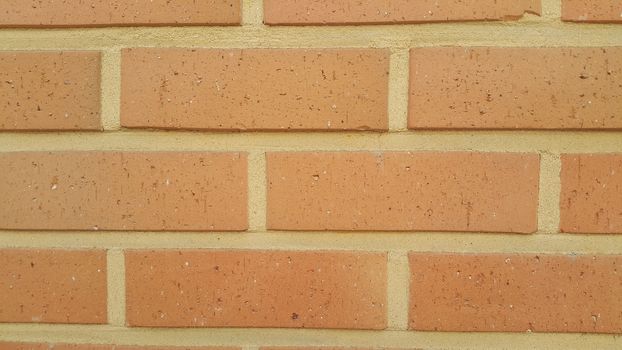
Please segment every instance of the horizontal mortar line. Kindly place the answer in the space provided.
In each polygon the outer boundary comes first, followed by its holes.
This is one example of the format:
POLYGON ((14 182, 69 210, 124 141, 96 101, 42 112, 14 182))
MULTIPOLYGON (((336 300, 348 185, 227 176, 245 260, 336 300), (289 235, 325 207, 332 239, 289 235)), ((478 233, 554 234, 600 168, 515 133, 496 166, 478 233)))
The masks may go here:
POLYGON ((574 46, 585 47, 622 45, 622 26, 614 24, 580 24, 544 21, 523 21, 519 22, 499 22, 447 23, 404 25, 326 26, 278 27, 254 26, 228 27, 146 27, 75 29, 0 29, 0 49, 94 49, 128 47, 211 47, 234 48, 271 47, 277 48, 302 47, 318 48, 325 47, 392 47, 399 48, 448 45, 469 46, 479 45, 492 46, 521 46, 530 47, 553 46, 574 46))
POLYGON ((385 133, 359 132, 250 132, 232 133, 161 131, 130 131, 124 130, 103 132, 0 133, 0 152, 13 151, 61 151, 68 150, 83 151, 92 150, 123 151, 220 151, 229 152, 262 151, 446 151, 515 152, 569 153, 622 152, 622 131, 600 131, 596 132, 574 131, 408 131, 385 133))
POLYGON ((81 232, 51 231, 40 232, 22 231, 0 231, 0 248, 26 248, 43 249, 54 248, 85 249, 91 248, 102 249, 229 249, 252 250, 321 250, 393 252, 449 252, 482 253, 601 254, 622 254, 622 234, 615 235, 579 234, 536 234, 530 235, 495 233, 463 233, 429 232, 400 233, 380 232, 331 233, 327 232, 247 232, 214 233, 162 232, 100 232, 85 231, 81 232))
POLYGON ((451 349, 456 348, 483 349, 498 348, 500 344, 511 344, 512 349, 555 348, 574 349, 597 348, 612 348, 622 345, 622 338, 614 335, 600 334, 549 333, 427 332, 388 330, 378 331, 305 329, 243 328, 218 328, 200 329, 128 328, 103 325, 61 325, 39 324, 0 324, 0 340, 13 341, 82 343, 99 344, 173 346, 203 346, 207 345, 228 346, 347 346, 411 348, 416 347, 451 349))

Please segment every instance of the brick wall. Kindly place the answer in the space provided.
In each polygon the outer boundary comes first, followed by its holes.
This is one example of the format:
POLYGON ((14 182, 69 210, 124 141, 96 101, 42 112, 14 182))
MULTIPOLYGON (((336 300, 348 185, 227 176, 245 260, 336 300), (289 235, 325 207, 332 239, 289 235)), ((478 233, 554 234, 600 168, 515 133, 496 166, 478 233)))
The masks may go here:
POLYGON ((238 349, 242 350, 419 349, 573 349, 622 347, 622 134, 622 2, 609 0, 432 1, 272 0, 35 1, 0 0, 0 350, 31 349, 238 349))

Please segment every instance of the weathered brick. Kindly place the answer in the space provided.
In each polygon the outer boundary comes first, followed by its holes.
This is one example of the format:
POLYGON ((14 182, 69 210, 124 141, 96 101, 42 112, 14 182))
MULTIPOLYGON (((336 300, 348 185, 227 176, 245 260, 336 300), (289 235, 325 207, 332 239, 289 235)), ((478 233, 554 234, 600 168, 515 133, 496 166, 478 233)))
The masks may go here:
POLYGON ((410 329, 426 331, 553 332, 617 333, 622 332, 622 275, 618 271, 622 263, 622 256, 597 256, 514 254, 488 254, 484 255, 447 253, 443 254, 427 253, 411 253, 410 258, 411 279, 410 290, 410 329))
POLYGON ((141 48, 123 50, 121 120, 124 127, 141 128, 240 130, 386 130, 388 125, 387 110, 389 55, 388 50, 362 49, 256 49, 234 50, 199 49, 161 49, 141 48))
POLYGON ((344 252, 187 250, 133 251, 126 252, 127 317, 129 326, 168 327, 262 327, 384 329, 386 325, 386 253, 344 252))
POLYGON ((562 156, 562 166, 561 177, 562 187, 560 205, 560 228, 562 232, 585 233, 622 233, 622 154, 567 154, 562 156))
POLYGON ((241 0, 155 0, 145 1, 93 0, 73 1, 63 0, 59 1, 47 0, 36 1, 8 0, 3 0, 0 19, 0 27, 28 27, 113 26, 136 25, 226 25, 239 24, 241 20, 241 0))
POLYGON ((609 129, 622 128, 622 48, 484 48, 442 47, 411 49, 410 80, 409 128, 451 129, 456 128, 479 129, 609 129))
POLYGON ((27 52, 23 51, 2 51, 0 55, 0 130, 101 130, 100 111, 100 53, 81 51, 48 52, 38 51, 27 52))
POLYGON ((99 324, 107 322, 107 298, 106 253, 102 250, 45 250, 23 249, 0 249, 0 322, 25 323, 68 323, 99 324))
POLYGON ((318 230, 453 231, 534 232, 537 228, 539 157, 535 154, 443 152, 426 152, 416 153, 398 152, 376 153, 363 152, 307 153, 283 153, 267 153, 268 193, 268 228, 284 230, 318 230))
POLYGON ((618 0, 562 0, 562 20, 566 21, 581 22, 594 22, 617 23, 622 23, 622 3, 618 0))
POLYGON ((169 152, 16 152, 0 154, 0 191, 9 205, 0 206, 0 229, 82 230, 161 230, 184 231, 245 230, 247 226, 247 174, 246 155, 237 153, 169 152))
POLYGON ((416 23, 435 22, 518 19, 526 12, 540 15, 541 5, 539 0, 497 0, 469 1, 453 0, 440 3, 434 0, 417 1, 407 0, 373 0, 369 1, 349 0, 291 0, 285 4, 279 0, 264 0, 265 18, 264 23, 278 25, 341 24, 367 24, 416 23))

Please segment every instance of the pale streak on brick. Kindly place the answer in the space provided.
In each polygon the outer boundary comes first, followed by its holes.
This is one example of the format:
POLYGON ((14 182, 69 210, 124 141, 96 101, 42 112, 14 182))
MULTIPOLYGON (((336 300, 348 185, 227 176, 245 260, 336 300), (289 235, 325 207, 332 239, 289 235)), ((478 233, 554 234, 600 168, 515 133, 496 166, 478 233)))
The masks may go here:
POLYGON ((343 24, 383 24, 461 21, 496 20, 507 20, 521 18, 524 13, 540 14, 541 9, 540 0, 495 0, 471 1, 451 0, 447 1, 429 0, 372 0, 368 1, 350 0, 289 0, 285 6, 281 0, 264 0, 265 14, 265 23, 275 25, 343 24))
POLYGON ((319 251, 312 252, 296 251, 177 250, 131 250, 126 252, 127 313, 129 326, 160 327, 234 327, 384 329, 387 325, 386 305, 387 253, 319 251))

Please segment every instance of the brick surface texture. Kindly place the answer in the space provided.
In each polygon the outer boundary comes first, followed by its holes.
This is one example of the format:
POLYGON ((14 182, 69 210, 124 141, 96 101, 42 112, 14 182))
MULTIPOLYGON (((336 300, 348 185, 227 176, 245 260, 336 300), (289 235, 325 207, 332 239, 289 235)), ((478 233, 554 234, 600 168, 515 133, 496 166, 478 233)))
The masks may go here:
POLYGON ((39 323, 84 323, 88 324, 107 323, 106 308, 106 256, 103 250, 67 250, 1 249, 0 254, 0 311, 0 322, 39 323))
POLYGON ((130 49, 123 52, 122 81, 122 125, 131 128, 146 127, 173 129, 258 130, 387 130, 387 105, 389 52, 384 50, 200 50, 174 49, 130 49))
POLYGON ((241 2, 234 0, 207 0, 203 1, 183 0, 115 1, 100 0, 70 1, 54 1, 48 0, 31 2, 18 0, 3 0, 0 21, 0 26, 5 27, 80 27, 103 26, 124 26, 147 25, 153 26, 168 25, 232 25, 240 23, 241 2))
POLYGON ((314 24, 367 24, 414 23, 489 20, 507 20, 518 19, 526 12, 540 14, 540 2, 536 0, 503 0, 465 1, 453 0, 440 2, 428 0, 414 2, 406 0, 391 0, 369 1, 345 0, 291 0, 285 7, 280 0, 264 0, 265 16, 266 23, 273 24, 305 25, 314 24))
POLYGON ((2 84, 0 88, 0 130, 101 130, 100 111, 100 52, 65 52, 33 52, 19 51, 17 52, 0 52, 0 80, 2 84))
POLYGON ((386 325, 386 254, 375 253, 321 252, 202 251, 128 251, 126 255, 127 307, 129 324, 135 326, 168 327, 263 327, 385 329, 386 325))

